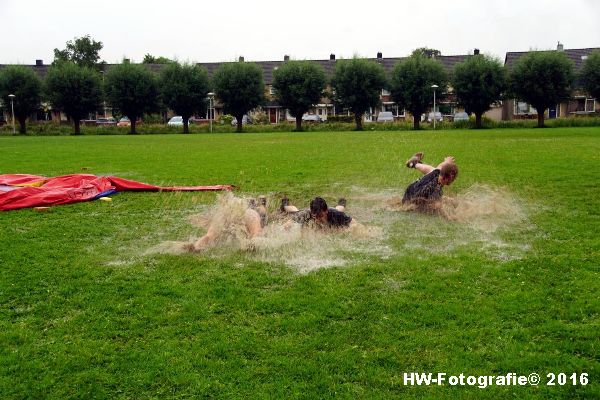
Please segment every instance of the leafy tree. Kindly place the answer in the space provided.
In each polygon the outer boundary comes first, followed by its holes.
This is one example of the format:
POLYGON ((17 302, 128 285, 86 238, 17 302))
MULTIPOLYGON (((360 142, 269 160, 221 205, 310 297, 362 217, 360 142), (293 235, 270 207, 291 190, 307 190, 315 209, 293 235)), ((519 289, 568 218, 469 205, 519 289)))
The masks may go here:
POLYGON ((491 104, 500 99, 507 87, 507 80, 505 71, 500 60, 487 56, 478 54, 470 57, 455 66, 452 82, 452 85, 459 104, 464 107, 467 113, 474 113, 476 117, 476 128, 482 128, 482 115, 491 108, 491 104))
POLYGON ((398 105, 410 111, 413 116, 413 125, 415 130, 419 129, 420 125, 420 115, 427 110, 433 99, 433 89, 430 87, 435 84, 439 86, 441 93, 446 88, 447 78, 444 68, 440 62, 417 53, 404 60, 399 62, 394 66, 390 88, 392 97, 398 105))
POLYGON ((98 42, 90 38, 87 34, 86 36, 80 38, 76 38, 72 41, 67 41, 65 50, 54 49, 54 56, 55 58, 53 64, 68 61, 70 61, 81 66, 86 66, 91 68, 95 68, 99 62, 100 59, 99 52, 103 47, 102 42, 98 42))
POLYGON ((441 51, 440 51, 436 49, 432 49, 425 47, 414 49, 411 55, 414 56, 420 55, 429 58, 435 58, 441 56, 441 51))
POLYGON ((158 92, 156 79, 152 73, 143 65, 127 63, 123 63, 113 67, 106 73, 105 90, 108 103, 121 114, 126 116, 131 120, 130 133, 135 135, 137 119, 144 114, 152 112, 157 109, 157 100, 158 92))
POLYGON ((63 62, 51 67, 46 77, 46 90, 48 97, 54 108, 62 111, 73 120, 75 133, 76 135, 80 134, 80 121, 88 116, 89 113, 97 111, 100 107, 102 98, 101 81, 97 72, 91 68, 77 65, 71 62, 63 62))
POLYGON ((159 78, 159 88, 162 100, 166 106, 174 110, 177 114, 182 116, 184 125, 183 128, 184 133, 189 133, 188 124, 189 118, 197 112, 205 111, 206 96, 209 91, 209 82, 207 70, 197 65, 182 65, 178 63, 173 63, 166 66, 161 72, 159 78))
POLYGON ((6 110, 12 114, 10 94, 16 95, 13 100, 14 114, 19 123, 19 130, 21 134, 26 134, 26 121, 28 116, 39 109, 40 105, 42 89, 42 82, 38 77, 31 69, 24 66, 8 66, 0 71, 0 98, 4 104, 6 110))
POLYGON ((512 69, 510 80, 511 90, 515 97, 524 101, 536 108, 538 115, 538 127, 544 127, 544 112, 551 106, 558 103, 562 100, 569 97, 571 85, 574 78, 572 63, 563 52, 555 51, 533 51, 519 58, 512 69))
POLYGON ((322 67, 310 61, 289 61, 280 66, 274 73, 273 87, 275 91, 277 99, 282 107, 288 109, 291 115, 296 118, 296 131, 302 131, 302 117, 313 105, 318 103, 322 96, 326 81, 325 73, 322 67))
POLYGON ((376 62, 356 57, 348 60, 341 60, 336 63, 332 85, 336 102, 353 112, 356 125, 356 130, 362 130, 362 118, 364 114, 368 109, 377 107, 380 101, 381 90, 386 87, 387 81, 383 67, 376 62))
POLYGON ((215 89, 215 94, 223 105, 225 112, 233 115, 237 120, 237 132, 241 132, 243 126, 242 122, 243 116, 250 110, 260 105, 264 100, 264 91, 263 74, 261 69, 258 65, 251 63, 239 62, 222 64, 215 72, 213 78, 213 85, 215 89))
POLYGON ((152 54, 146 53, 142 62, 142 63, 147 64, 165 64, 174 63, 175 61, 168 58, 161 56, 157 57, 150 55, 152 54))
POLYGON ((584 88, 591 96, 600 101, 600 51, 596 50, 597 51, 592 52, 584 62, 580 75, 582 84, 584 88))

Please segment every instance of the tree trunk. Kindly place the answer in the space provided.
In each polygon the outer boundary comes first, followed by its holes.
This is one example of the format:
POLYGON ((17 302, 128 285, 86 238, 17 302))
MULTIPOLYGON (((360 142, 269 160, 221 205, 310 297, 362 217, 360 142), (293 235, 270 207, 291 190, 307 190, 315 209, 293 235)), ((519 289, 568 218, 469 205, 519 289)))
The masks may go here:
POLYGON ((476 119, 476 129, 481 129, 482 127, 482 113, 475 113, 476 119))
POLYGON ((76 135, 80 135, 80 119, 76 118, 73 119, 74 125, 74 134, 76 135))
POLYGON ((420 128, 420 113, 417 115, 419 116, 413 115, 413 129, 415 130, 419 130, 420 128))
POLYGON ((236 132, 241 133, 243 130, 243 113, 242 115, 236 116, 237 123, 237 127, 236 132))
POLYGON ((362 121, 362 114, 355 114, 355 117, 356 131, 361 131, 363 130, 362 121))
POLYGON ((130 134, 137 134, 136 129, 136 123, 137 117, 133 117, 135 118, 130 118, 130 134))
POLYGON ((183 117, 183 132, 184 134, 188 134, 189 132, 189 117, 183 117))
POLYGON ((19 130, 20 134, 26 134, 26 117, 17 117, 19 124, 19 130))
POLYGON ((296 130, 297 132, 301 132, 302 130, 302 114, 300 114, 296 116, 296 130))
POLYGON ((544 120, 544 115, 545 109, 540 112, 539 108, 538 111, 538 128, 543 128, 545 127, 544 120))

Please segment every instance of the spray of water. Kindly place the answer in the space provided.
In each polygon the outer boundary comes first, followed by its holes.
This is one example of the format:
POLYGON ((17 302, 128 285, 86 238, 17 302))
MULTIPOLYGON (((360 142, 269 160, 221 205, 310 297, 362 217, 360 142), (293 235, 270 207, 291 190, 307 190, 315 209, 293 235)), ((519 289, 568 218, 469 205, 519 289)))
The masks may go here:
MULTIPOLYGON (((483 185, 475 185, 458 195, 445 197, 433 214, 415 213, 413 208, 401 204, 401 197, 391 190, 374 193, 365 189, 353 188, 348 197, 348 213, 361 223, 352 229, 338 230, 325 230, 304 228, 297 224, 286 223, 290 219, 279 214, 274 205, 270 206, 269 221, 261 235, 253 238, 249 237, 244 224, 244 213, 248 207, 249 199, 227 193, 219 196, 214 206, 202 213, 190 216, 188 221, 202 232, 210 226, 217 232, 216 240, 212 246, 199 254, 203 257, 220 257, 242 251, 250 260, 285 264, 304 274, 322 268, 360 262, 373 257, 383 259, 420 250, 448 252, 473 243, 483 243, 490 255, 506 259, 517 257, 527 248, 509 243, 500 235, 505 228, 509 228, 526 220, 526 214, 523 207, 515 196, 505 190, 483 185)), ((190 246, 198 237, 194 237, 186 242, 164 242, 152 248, 149 253, 181 254, 190 251, 190 246)))

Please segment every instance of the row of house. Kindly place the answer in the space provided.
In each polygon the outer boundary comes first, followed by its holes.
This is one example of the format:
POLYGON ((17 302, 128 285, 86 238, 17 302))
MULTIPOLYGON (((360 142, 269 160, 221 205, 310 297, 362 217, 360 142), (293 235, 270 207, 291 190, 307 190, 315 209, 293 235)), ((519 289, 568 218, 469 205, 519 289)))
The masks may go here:
MULTIPOLYGON (((260 61, 254 62, 262 69, 266 101, 262 108, 271 123, 275 124, 291 119, 287 111, 278 104, 274 96, 273 81, 274 72, 284 63, 289 60, 289 56, 285 56, 281 61, 260 61)), ((600 101, 589 96, 577 87, 570 98, 546 111, 546 117, 550 119, 600 113, 600 101)), ((537 111, 527 103, 515 100, 505 100, 496 104, 484 116, 493 120, 532 119, 537 117, 537 111)), ((412 120, 412 116, 392 101, 389 90, 381 89, 381 105, 376 109, 369 110, 364 116, 366 123, 375 120, 379 112, 385 111, 392 112, 396 120, 412 120)), ((566 49, 559 43, 557 47, 557 51, 562 51, 573 63, 575 72, 578 73, 589 54, 600 48, 566 49)), ((323 121, 333 115, 347 114, 347 111, 340 108, 329 98, 324 98, 309 112, 320 116, 323 121)), ((436 106, 436 111, 449 118, 457 112, 462 111, 458 106, 450 90, 449 95, 444 97, 436 106)), ((465 60, 469 55, 436 56, 448 74, 452 73, 456 64, 465 60)), ((406 58, 400 57, 384 58, 381 52, 374 58, 370 59, 382 65, 389 77, 395 64, 406 58)), ((322 67, 328 77, 332 77, 337 60, 335 54, 331 54, 327 60, 310 60, 322 67)), ((53 112, 47 108, 32 116, 32 120, 44 120, 50 118, 66 118, 57 112, 53 112)), ((509 70, 526 52, 507 52, 504 63, 509 70)), ((49 65, 40 60, 36 60, 36 64, 29 66, 43 79, 47 72, 49 65)), ((223 114, 223 107, 217 100, 213 110, 208 110, 204 118, 217 118, 223 114)), ((202 67, 206 68, 210 77, 223 63, 197 63, 202 67)), ((158 74, 164 64, 146 64, 149 69, 158 74)), ((112 68, 108 63, 104 70, 112 68)), ((474 54, 479 54, 479 50, 475 49, 474 54)), ((243 62, 244 58, 240 56, 239 61, 243 62)), ((5 66, 0 65, 0 69, 5 66)))

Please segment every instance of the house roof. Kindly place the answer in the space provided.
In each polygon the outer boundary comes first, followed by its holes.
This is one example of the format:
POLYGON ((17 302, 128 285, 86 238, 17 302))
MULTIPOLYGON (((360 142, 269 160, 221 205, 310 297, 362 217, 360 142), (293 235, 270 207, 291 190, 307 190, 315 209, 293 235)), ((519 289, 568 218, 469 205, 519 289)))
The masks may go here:
MULTIPOLYGON (((271 84, 273 80, 273 73, 275 69, 285 63, 285 61, 257 61, 255 62, 263 71, 263 79, 265 84, 271 84)), ((457 55, 455 56, 442 56, 436 57, 442 64, 447 72, 451 72, 453 69, 455 64, 464 60, 469 56, 465 55, 457 55)), ((406 59, 406 57, 396 57, 392 58, 370 58, 369 60, 377 62, 383 66, 387 74, 391 74, 393 68, 396 63, 402 60, 406 59)), ((333 76, 335 66, 337 61, 344 60, 342 59, 331 60, 327 59, 325 60, 307 60, 322 66, 327 76, 329 77, 333 76)), ((224 63, 212 62, 214 63, 199 63, 197 64, 204 67, 208 70, 209 76, 212 76, 215 70, 224 63)))
MULTIPOLYGON (((258 61, 254 62, 263 70, 263 80, 265 84, 271 84, 273 80, 273 73, 275 69, 282 65, 285 61, 258 61)), ((436 57, 442 64, 447 72, 451 72, 455 64, 464 60, 469 56, 465 55, 457 55, 453 56, 440 56, 436 57)), ((400 61, 406 59, 406 57, 393 57, 391 58, 370 58, 369 60, 377 62, 383 66, 387 74, 390 75, 395 64, 400 61)), ((344 59, 339 59, 331 60, 327 59, 325 60, 309 60, 323 67, 327 76, 332 78, 336 62, 344 59)), ((236 62, 236 61, 229 62, 212 62, 198 63, 196 64, 207 69, 209 76, 213 75, 217 68, 223 64, 236 62)), ((35 71, 42 80, 46 75, 50 65, 44 64, 42 65, 26 65, 35 71)), ((163 68, 165 64, 142 64, 153 72, 158 73, 163 68)), ((106 71, 118 64, 104 64, 104 70, 106 71)), ((0 69, 8 66, 0 64, 0 69)))
MULTIPOLYGON (((583 64, 584 60, 582 57, 587 56, 594 51, 600 51, 600 48, 585 48, 581 49, 568 49, 562 50, 569 59, 573 62, 574 66, 574 71, 577 72, 580 70, 583 64)), ((505 64, 510 70, 519 58, 533 51, 528 51, 526 52, 507 52, 505 59, 505 64)))

